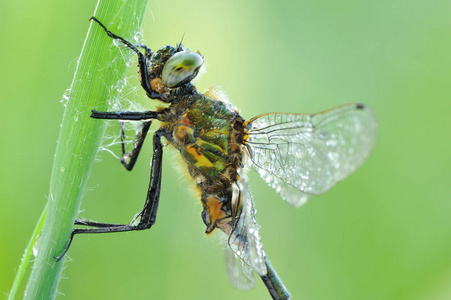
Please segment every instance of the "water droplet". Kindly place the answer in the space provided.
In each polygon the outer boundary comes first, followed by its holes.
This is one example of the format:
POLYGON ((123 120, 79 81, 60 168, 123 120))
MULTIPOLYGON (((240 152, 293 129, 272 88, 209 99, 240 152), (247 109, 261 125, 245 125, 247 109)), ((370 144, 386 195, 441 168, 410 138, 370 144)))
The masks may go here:
POLYGON ((124 79, 124 82, 123 80, 119 80, 115 83, 114 87, 117 91, 117 92, 121 93, 126 83, 124 79))
POLYGON ((40 242, 41 237, 41 233, 39 233, 33 245, 33 250, 32 248, 33 254, 36 257, 38 253, 39 242, 40 242))
POLYGON ((69 100, 70 96, 71 89, 69 87, 63 94, 62 98, 61 98, 60 102, 63 103, 64 107, 67 107, 67 104, 69 100))
POLYGON ((138 42, 143 38, 143 34, 141 32, 137 32, 134 36, 134 40, 137 42, 138 42))

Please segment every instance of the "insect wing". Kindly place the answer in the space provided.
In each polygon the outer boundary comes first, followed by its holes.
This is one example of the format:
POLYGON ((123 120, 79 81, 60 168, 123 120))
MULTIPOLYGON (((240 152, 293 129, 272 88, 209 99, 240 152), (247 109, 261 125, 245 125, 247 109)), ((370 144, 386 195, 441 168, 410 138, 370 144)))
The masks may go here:
POLYGON ((230 282, 235 287, 242 290, 247 290, 253 288, 255 285, 255 279, 253 269, 236 256, 234 252, 228 247, 225 250, 226 265, 228 277, 230 282))
POLYGON ((279 192, 283 198, 296 207, 305 203, 310 196, 324 193, 339 181, 347 177, 367 159, 374 146, 377 136, 377 122, 373 112, 370 108, 361 104, 350 104, 312 115, 302 114, 291 114, 277 113, 260 115, 250 120, 251 127, 248 132, 247 146, 254 167, 265 181, 279 192))
MULTIPOLYGON (((228 244, 235 255, 246 265, 250 267, 260 275, 266 275, 267 271, 265 263, 265 257, 259 233, 260 226, 257 223, 255 217, 256 212, 251 194, 248 190, 248 182, 244 175, 240 175, 240 179, 237 180, 240 196, 240 200, 242 207, 241 212, 233 227, 231 234, 229 235, 228 244)), ((245 269, 244 271, 245 275, 247 273, 245 269)))

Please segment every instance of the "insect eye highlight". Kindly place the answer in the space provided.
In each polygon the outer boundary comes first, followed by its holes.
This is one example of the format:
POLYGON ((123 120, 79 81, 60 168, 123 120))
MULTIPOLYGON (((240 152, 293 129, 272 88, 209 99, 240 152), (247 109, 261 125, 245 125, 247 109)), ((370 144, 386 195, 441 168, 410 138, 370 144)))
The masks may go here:
POLYGON ((162 79, 164 84, 170 88, 174 88, 186 83, 192 80, 197 74, 200 68, 203 63, 203 59, 201 55, 197 53, 193 52, 186 51, 182 51, 175 54, 168 59, 163 68, 162 75, 162 79))

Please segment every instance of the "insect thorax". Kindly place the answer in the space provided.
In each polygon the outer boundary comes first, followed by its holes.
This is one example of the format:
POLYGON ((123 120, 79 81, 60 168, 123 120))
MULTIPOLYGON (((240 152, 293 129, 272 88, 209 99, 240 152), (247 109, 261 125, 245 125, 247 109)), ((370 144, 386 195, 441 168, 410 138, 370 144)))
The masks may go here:
POLYGON ((190 96, 171 107, 174 113, 173 118, 165 127, 171 132, 173 145, 180 151, 182 156, 187 163, 192 176, 199 174, 206 178, 203 181, 215 180, 229 165, 237 165, 238 161, 236 156, 240 154, 238 149, 231 144, 236 143, 232 136, 237 134, 237 123, 242 124, 244 120, 229 104, 221 101, 211 99, 200 94, 190 96))
POLYGON ((217 220, 230 217, 231 213, 232 184, 237 180, 237 169, 241 165, 243 157, 243 148, 242 141, 244 120, 239 114, 229 103, 209 98, 201 94, 185 97, 187 98, 170 107, 173 114, 172 120, 163 127, 171 132, 172 144, 176 147, 187 164, 190 175, 195 179, 197 186, 202 192, 202 202, 204 207, 203 218, 207 226, 207 232, 211 232, 214 228, 217 220))

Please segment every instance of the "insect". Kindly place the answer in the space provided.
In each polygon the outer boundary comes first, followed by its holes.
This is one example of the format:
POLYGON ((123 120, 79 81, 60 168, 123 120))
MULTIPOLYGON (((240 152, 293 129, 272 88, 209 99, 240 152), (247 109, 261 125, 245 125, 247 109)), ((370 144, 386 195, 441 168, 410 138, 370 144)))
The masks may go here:
POLYGON ((134 140, 132 151, 126 153, 122 131, 122 156, 120 161, 127 170, 133 170, 147 133, 153 121, 157 120, 162 124, 154 134, 150 182, 144 208, 127 224, 113 224, 77 219, 74 225, 83 225, 91 228, 74 228, 66 249, 57 259, 61 259, 68 249, 75 234, 120 232, 149 229, 155 222, 160 195, 163 151, 163 137, 180 153, 200 193, 203 210, 201 215, 208 235, 218 229, 226 234, 228 266, 232 283, 241 288, 247 288, 253 285, 253 271, 259 275, 273 299, 289 299, 290 295, 268 260, 263 249, 255 216, 254 202, 248 188, 246 176, 246 167, 251 165, 270 186, 292 205, 297 207, 305 203, 310 196, 324 193, 339 181, 348 176, 367 159, 374 146, 377 136, 377 122, 371 109, 363 104, 350 104, 315 114, 271 113, 261 115, 246 121, 235 107, 217 92, 210 90, 202 95, 192 83, 203 63, 203 57, 200 53, 189 51, 180 42, 175 46, 165 46, 154 53, 145 44, 134 45, 110 31, 96 18, 90 18, 103 28, 108 36, 122 43, 137 55, 140 81, 148 97, 166 103, 166 107, 154 111, 134 112, 125 111, 113 112, 92 111, 91 118, 124 121, 142 121, 134 140))

